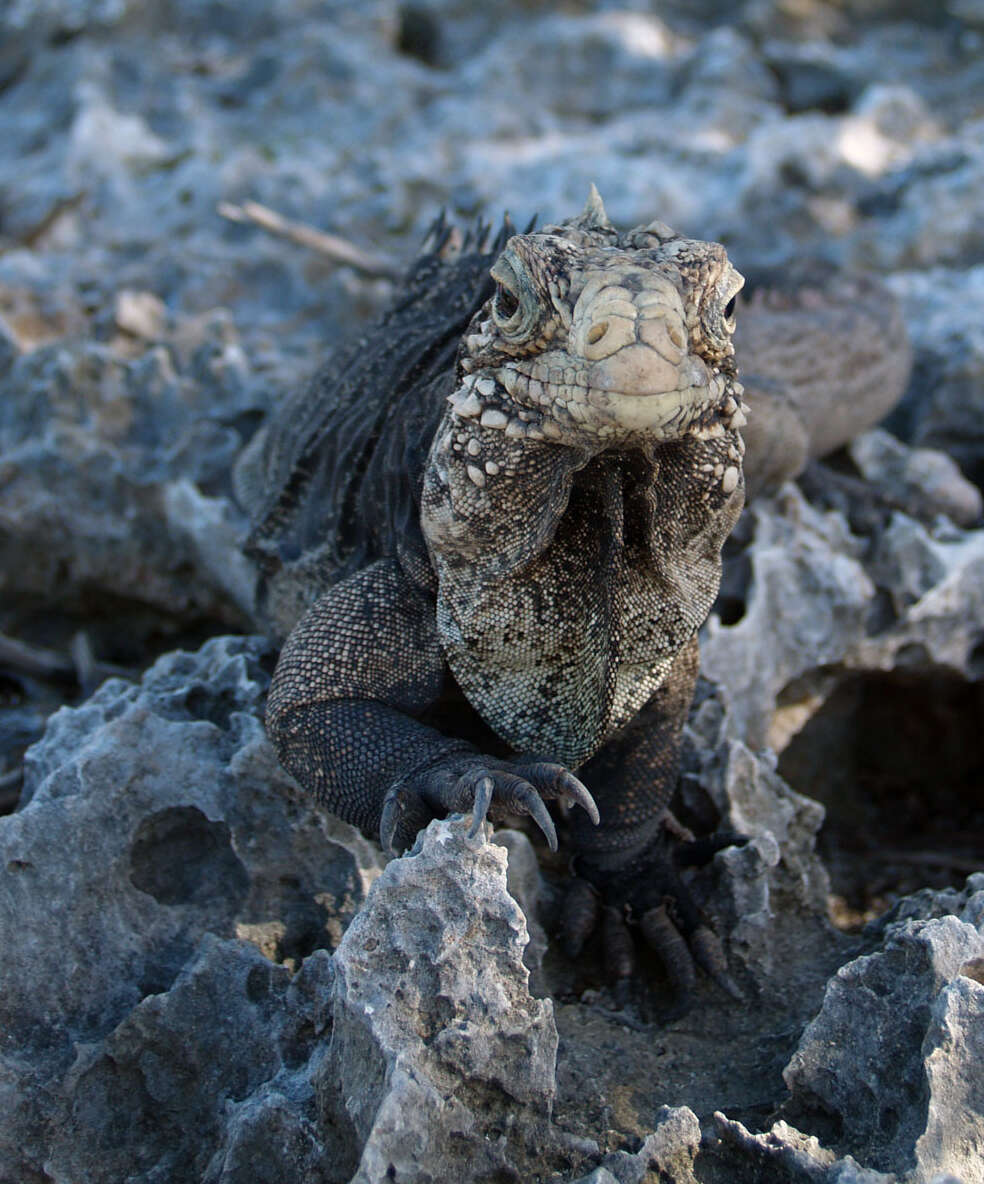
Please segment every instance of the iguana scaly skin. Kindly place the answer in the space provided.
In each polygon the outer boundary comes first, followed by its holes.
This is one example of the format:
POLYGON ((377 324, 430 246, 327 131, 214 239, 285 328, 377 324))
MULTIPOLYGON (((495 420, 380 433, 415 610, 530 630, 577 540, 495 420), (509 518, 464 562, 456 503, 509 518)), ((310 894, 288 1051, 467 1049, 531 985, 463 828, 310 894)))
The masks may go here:
POLYGON ((666 825, 682 734, 698 670, 696 634, 719 590, 721 547, 743 507, 743 408, 731 340, 735 300, 743 281, 718 244, 686 239, 659 222, 618 234, 594 192, 583 215, 561 227, 461 244, 441 225, 376 331, 344 353, 268 427, 239 468, 239 487, 257 513, 250 549, 265 573, 265 605, 273 629, 289 633, 271 686, 266 723, 284 766, 330 809, 400 851, 435 814, 471 811, 475 830, 487 816, 529 813, 555 847, 555 826, 545 802, 558 798, 572 805, 569 832, 576 875, 563 916, 567 948, 577 951, 602 913, 610 963, 617 979, 632 973, 629 916, 686 988, 694 973, 681 933, 695 958, 727 985, 721 949, 675 875, 666 825))

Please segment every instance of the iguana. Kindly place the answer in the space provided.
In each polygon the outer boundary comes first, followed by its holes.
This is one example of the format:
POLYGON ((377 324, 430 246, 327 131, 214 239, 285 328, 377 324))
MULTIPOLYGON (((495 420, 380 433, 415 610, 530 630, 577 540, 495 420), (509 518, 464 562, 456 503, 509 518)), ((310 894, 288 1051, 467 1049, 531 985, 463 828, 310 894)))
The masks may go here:
POLYGON ((439 221, 388 312, 368 334, 334 357, 308 390, 290 399, 252 446, 238 472, 239 489, 256 516, 249 549, 263 571, 264 606, 272 629, 287 636, 271 686, 266 725, 284 766, 328 808, 400 852, 434 815, 471 812, 473 834, 487 817, 528 814, 556 849, 556 828, 546 802, 566 802, 573 874, 561 922, 567 952, 577 954, 601 917, 612 978, 625 982, 634 970, 629 920, 660 953, 680 988, 693 984, 693 958, 731 990, 720 945, 676 876, 670 813, 682 733, 698 671, 697 633, 719 590, 721 548, 742 509, 745 407, 731 340, 741 279, 721 245, 686 238, 659 222, 618 233, 593 189, 583 214, 561 225, 461 238, 439 221))

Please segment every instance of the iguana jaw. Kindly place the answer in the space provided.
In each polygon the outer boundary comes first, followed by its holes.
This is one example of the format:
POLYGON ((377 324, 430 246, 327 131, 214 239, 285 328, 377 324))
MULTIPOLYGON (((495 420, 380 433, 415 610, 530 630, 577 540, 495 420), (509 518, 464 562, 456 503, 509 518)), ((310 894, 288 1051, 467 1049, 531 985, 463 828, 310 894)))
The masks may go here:
MULTIPOLYGON (((563 436, 594 436, 621 444, 636 437, 652 442, 679 438, 696 425, 704 425, 712 417, 725 428, 739 428, 745 421, 739 400, 742 390, 732 374, 706 366, 696 358, 678 372, 679 384, 666 389, 626 390, 613 385, 623 377, 618 371, 598 374, 599 367, 580 368, 555 364, 561 360, 545 355, 528 371, 514 365, 501 367, 493 373, 496 382, 516 405, 541 413, 541 425, 548 436, 560 435, 546 424, 560 428, 563 436)), ((646 358, 630 359, 636 365, 645 364, 646 358)))

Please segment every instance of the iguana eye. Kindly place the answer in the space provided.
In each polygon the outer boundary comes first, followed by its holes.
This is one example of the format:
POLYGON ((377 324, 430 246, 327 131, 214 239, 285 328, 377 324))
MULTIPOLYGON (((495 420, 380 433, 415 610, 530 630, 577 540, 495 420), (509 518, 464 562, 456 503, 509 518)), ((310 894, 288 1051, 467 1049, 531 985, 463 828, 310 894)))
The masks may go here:
POLYGON ((508 321, 512 319, 519 307, 520 302, 518 297, 502 283, 498 282, 496 286, 496 292, 493 307, 493 311, 497 320, 508 321))
POLYGON ((491 269, 491 276, 496 286, 491 305, 491 315, 501 337, 512 345, 523 345, 530 337, 542 315, 542 303, 521 258, 508 246, 491 269))
POLYGON ((744 279, 730 264, 726 263, 723 272, 708 293, 702 308, 701 315, 702 328, 708 343, 713 349, 729 349, 731 336, 736 328, 734 316, 737 304, 737 295, 744 283, 744 279))

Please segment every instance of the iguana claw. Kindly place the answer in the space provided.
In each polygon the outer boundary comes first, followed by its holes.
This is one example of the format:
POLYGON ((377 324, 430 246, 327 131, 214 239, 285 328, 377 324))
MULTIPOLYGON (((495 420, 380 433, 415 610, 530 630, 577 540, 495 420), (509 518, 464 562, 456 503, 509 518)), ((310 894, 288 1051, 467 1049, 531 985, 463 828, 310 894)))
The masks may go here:
POLYGON ((529 816, 542 831, 551 850, 557 851, 557 832, 545 801, 560 799, 583 808, 593 823, 598 823, 598 809, 589 791, 563 766, 547 761, 519 758, 512 761, 468 755, 456 754, 390 788, 384 800, 380 825, 380 839, 384 849, 393 854, 411 844, 416 833, 434 817, 442 813, 472 813, 468 836, 475 837, 492 812, 498 815, 516 814, 529 816))

